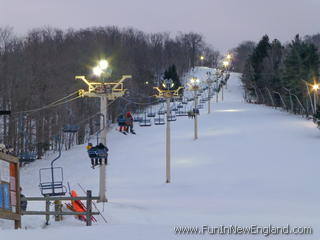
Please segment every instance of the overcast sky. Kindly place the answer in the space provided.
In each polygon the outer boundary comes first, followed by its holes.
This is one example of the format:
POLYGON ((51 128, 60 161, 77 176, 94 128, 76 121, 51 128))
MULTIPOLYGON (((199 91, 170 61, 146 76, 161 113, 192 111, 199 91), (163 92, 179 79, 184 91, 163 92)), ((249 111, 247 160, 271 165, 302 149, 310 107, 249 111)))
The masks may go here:
POLYGON ((122 27, 133 27, 148 32, 181 32, 193 31, 203 34, 207 42, 217 49, 223 52, 234 47, 243 40, 252 40, 257 41, 265 32, 272 38, 277 38, 284 42, 293 38, 295 34, 300 33, 301 35, 312 34, 320 32, 320 0, 193 0, 87 0, 0 0, 0 26, 12 26, 16 33, 23 34, 35 27, 50 26, 66 29, 70 27, 77 28, 83 28, 93 26, 99 26, 114 25, 122 27))

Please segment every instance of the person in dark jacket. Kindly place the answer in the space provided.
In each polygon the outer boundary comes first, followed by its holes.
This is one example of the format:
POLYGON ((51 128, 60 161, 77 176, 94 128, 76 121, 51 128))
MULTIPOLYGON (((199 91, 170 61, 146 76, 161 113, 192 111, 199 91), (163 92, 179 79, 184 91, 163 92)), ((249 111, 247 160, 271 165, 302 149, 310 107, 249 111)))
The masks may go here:
POLYGON ((98 165, 102 165, 102 160, 104 159, 106 166, 107 164, 108 153, 109 149, 106 146, 101 143, 100 143, 96 146, 93 147, 93 146, 90 142, 87 147, 88 154, 91 159, 92 168, 94 169, 94 167, 98 165))
POLYGON ((25 198, 25 195, 22 194, 22 188, 20 188, 20 206, 22 211, 26 211, 27 207, 27 201, 22 199, 25 198))

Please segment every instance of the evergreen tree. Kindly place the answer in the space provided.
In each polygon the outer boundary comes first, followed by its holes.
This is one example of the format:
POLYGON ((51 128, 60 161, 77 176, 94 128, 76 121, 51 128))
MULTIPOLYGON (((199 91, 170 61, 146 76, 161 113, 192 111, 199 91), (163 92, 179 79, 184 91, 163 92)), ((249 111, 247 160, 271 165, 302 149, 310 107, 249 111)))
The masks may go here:
POLYGON ((300 98, 304 97, 307 94, 303 80, 313 83, 314 79, 318 79, 319 73, 319 55, 316 47, 312 44, 304 42, 300 39, 299 35, 296 35, 295 39, 292 42, 288 47, 286 57, 285 55, 283 69, 281 77, 282 85, 290 89, 300 98))
POLYGON ((180 87, 182 85, 180 81, 180 79, 178 75, 177 70, 175 65, 171 65, 164 73, 164 77, 162 78, 167 79, 171 79, 173 81, 174 85, 175 86, 171 89, 176 89, 180 87))
POLYGON ((255 82, 258 87, 262 87, 263 83, 262 83, 258 80, 261 80, 261 74, 263 70, 263 62, 265 58, 267 56, 271 46, 270 47, 269 37, 266 35, 264 35, 262 39, 260 41, 257 46, 254 50, 253 53, 250 58, 251 64, 254 70, 255 74, 255 82))

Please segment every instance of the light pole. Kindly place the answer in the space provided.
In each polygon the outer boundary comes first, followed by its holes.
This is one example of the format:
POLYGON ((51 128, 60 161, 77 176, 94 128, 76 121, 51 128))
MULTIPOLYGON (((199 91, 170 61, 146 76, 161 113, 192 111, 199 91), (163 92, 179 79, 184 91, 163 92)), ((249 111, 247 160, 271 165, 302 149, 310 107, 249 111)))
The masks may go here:
POLYGON ((202 55, 200 56, 200 60, 202 67, 204 64, 203 63, 205 59, 206 58, 202 55))
MULTIPOLYGON (((100 121, 101 139, 101 143, 105 146, 107 146, 107 129, 108 123, 107 125, 108 117, 108 101, 107 96, 108 95, 104 94, 100 96, 100 111, 103 117, 102 117, 100 121)), ((106 165, 105 161, 102 161, 100 168, 99 181, 99 197, 100 197, 99 201, 102 202, 107 202, 106 193, 106 165)), ((104 75, 104 71, 108 68, 109 64, 106 60, 100 60, 97 66, 93 68, 93 74, 99 78, 104 75)))
POLYGON ((197 140, 198 138, 198 107, 198 97, 197 93, 199 89, 200 78, 192 77, 188 85, 189 85, 189 89, 194 92, 194 140, 197 140))
MULTIPOLYGON (((88 86, 88 90, 79 89, 79 95, 83 97, 91 97, 100 98, 100 108, 101 116, 103 116, 100 121, 100 127, 101 135, 100 139, 102 144, 106 146, 107 144, 107 134, 108 104, 108 100, 114 100, 124 95, 126 90, 123 87, 123 81, 132 77, 129 75, 123 75, 121 79, 116 82, 97 82, 89 81, 83 76, 76 76, 75 78, 83 81, 88 86)), ((106 162, 102 161, 100 166, 99 185, 99 202, 107 202, 106 193, 106 162)), ((97 66, 93 67, 93 74, 99 78, 103 76, 109 65, 106 60, 100 60, 97 66)))
POLYGON ((170 79, 165 79, 162 84, 162 87, 155 87, 153 88, 159 92, 156 96, 157 98, 166 99, 167 112, 166 131, 166 183, 170 183, 171 181, 171 136, 170 121, 171 116, 170 101, 172 98, 179 97, 179 91, 183 88, 181 87, 176 88, 178 89, 174 89, 174 84, 172 80, 170 79))
POLYGON ((211 77, 211 72, 207 72, 208 77, 207 81, 208 91, 208 114, 212 113, 211 112, 211 90, 213 82, 212 78, 211 77))
POLYGON ((317 93, 319 89, 320 86, 318 86, 320 85, 315 83, 312 87, 312 88, 314 92, 314 114, 316 114, 317 110, 317 93))

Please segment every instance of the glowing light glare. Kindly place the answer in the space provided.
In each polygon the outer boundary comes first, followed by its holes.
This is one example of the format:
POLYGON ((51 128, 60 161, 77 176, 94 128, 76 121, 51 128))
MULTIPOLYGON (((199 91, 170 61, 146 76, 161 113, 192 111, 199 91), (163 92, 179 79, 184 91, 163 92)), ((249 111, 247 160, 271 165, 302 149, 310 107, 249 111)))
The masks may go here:
POLYGON ((147 81, 144 83, 148 85, 150 83, 147 81))
POLYGON ((96 76, 100 77, 103 72, 103 70, 98 66, 97 66, 93 68, 93 74, 96 76))
POLYGON ((204 56, 200 56, 200 60, 204 60, 206 58, 204 56))
POLYGON ((101 70, 104 70, 108 68, 109 64, 107 60, 100 60, 99 62, 99 66, 101 70))
POLYGON ((198 85, 200 83, 200 79, 198 78, 194 78, 196 77, 190 79, 191 86, 192 85, 198 85))
POLYGON ((317 90, 319 90, 319 84, 314 84, 312 87, 312 89, 316 91, 317 90))
POLYGON ((224 61, 223 63, 224 67, 225 67, 229 66, 229 62, 228 61, 224 61))
POLYGON ((232 58, 231 54, 227 54, 226 58, 229 60, 232 58))

